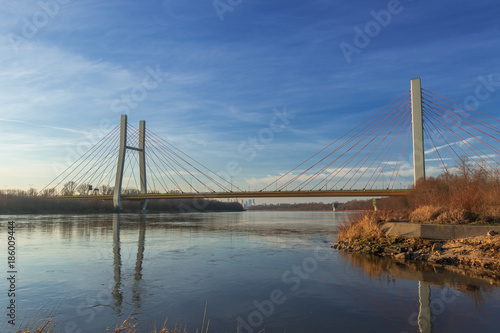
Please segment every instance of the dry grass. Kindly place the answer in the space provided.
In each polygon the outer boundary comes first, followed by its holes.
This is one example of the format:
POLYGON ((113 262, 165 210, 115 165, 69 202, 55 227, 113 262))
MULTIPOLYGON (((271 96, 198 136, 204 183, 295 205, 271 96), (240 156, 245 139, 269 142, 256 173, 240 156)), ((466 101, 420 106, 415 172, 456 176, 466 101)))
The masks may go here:
POLYGON ((468 211, 462 208, 451 208, 440 206, 423 206, 416 209, 410 213, 408 218, 409 222, 416 223, 450 224, 471 224, 481 222, 478 218, 478 215, 470 211, 468 211))
MULTIPOLYGON (((138 333, 138 323, 136 317, 135 317, 138 313, 134 311, 120 324, 115 326, 115 327, 111 332, 108 327, 105 332, 108 333, 112 332, 113 333, 138 333)), ((165 320, 161 328, 156 328, 156 323, 152 329, 147 331, 151 333, 187 333, 186 327, 185 329, 175 327, 173 330, 169 330, 166 326, 168 322, 165 320)), ((203 323, 205 321, 205 317, 204 319, 203 323)))
POLYGON ((415 221, 423 217, 425 211, 424 207, 428 207, 429 212, 434 211, 437 215, 430 218, 437 223, 483 223, 496 222, 500 221, 500 173, 487 174, 483 169, 476 169, 468 168, 454 174, 450 173, 446 173, 436 178, 431 178, 418 184, 408 199, 408 205, 414 216, 415 221), (421 210, 420 214, 416 214, 417 210, 421 210))
POLYGON ((500 223, 500 173, 486 173, 483 169, 463 168, 455 173, 446 173, 435 178, 431 177, 421 182, 414 188, 409 196, 404 198, 385 198, 380 200, 378 206, 383 212, 379 213, 380 218, 385 221, 407 220, 411 222, 420 223, 458 224, 471 223, 500 223))
POLYGON ((380 222, 407 221, 417 223, 456 224, 477 224, 500 223, 500 172, 489 174, 482 169, 467 168, 463 166, 455 173, 446 173, 436 178, 431 177, 421 182, 413 189, 408 197, 395 197, 380 199, 377 205, 379 211, 367 215, 361 214, 348 215, 347 219, 341 223, 338 229, 339 233, 339 240, 349 239, 376 238, 382 237, 379 226, 380 222))
POLYGON ((338 239, 341 240, 364 239, 371 239, 375 240, 384 237, 384 233, 380 230, 380 218, 376 214, 372 213, 353 213, 345 215, 338 228, 338 239))
POLYGON ((443 207, 435 206, 426 206, 428 205, 417 208, 409 214, 409 221, 411 222, 418 223, 433 222, 447 210, 443 207))
MULTIPOLYGON (((16 332, 29 333, 54 333, 59 331, 56 328, 56 324, 53 319, 54 315, 54 312, 51 313, 51 318, 43 320, 39 319, 24 324, 22 322, 20 326, 31 327, 32 328, 24 328, 16 332)), ((140 313, 133 311, 121 324, 117 324, 114 329, 106 328, 105 333, 136 333, 143 330, 139 328, 136 316, 140 313)), ((187 333, 186 327, 177 327, 177 325, 172 329, 167 329, 167 320, 165 320, 160 328, 157 328, 155 323, 153 328, 150 329, 146 326, 146 331, 150 333, 187 333)), ((210 322, 210 320, 206 321, 207 304, 206 303, 201 330, 196 329, 195 333, 208 333, 210 322)))

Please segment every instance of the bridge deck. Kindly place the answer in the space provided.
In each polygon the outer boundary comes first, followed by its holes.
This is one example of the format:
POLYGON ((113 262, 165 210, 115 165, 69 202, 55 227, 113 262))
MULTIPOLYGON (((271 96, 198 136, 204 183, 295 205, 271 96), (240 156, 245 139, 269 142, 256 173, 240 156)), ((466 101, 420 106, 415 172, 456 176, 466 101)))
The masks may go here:
MULTIPOLYGON (((345 191, 275 191, 255 192, 251 191, 245 192, 214 192, 192 193, 178 193, 156 194, 122 195, 122 200, 166 199, 181 199, 204 198, 257 198, 310 197, 377 197, 400 196, 405 196, 409 194, 411 190, 347 190, 345 191)), ((113 200, 113 195, 90 195, 88 196, 59 196, 54 198, 74 199, 97 200, 113 200)))

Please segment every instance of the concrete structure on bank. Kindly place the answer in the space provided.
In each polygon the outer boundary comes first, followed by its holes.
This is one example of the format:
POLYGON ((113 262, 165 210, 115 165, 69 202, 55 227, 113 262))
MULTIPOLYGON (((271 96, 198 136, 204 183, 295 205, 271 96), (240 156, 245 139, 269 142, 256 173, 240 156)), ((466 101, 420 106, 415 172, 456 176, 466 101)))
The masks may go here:
POLYGON ((398 236, 414 238, 420 238, 432 240, 443 240, 463 238, 467 237, 484 236, 491 230, 500 233, 500 226, 470 225, 450 225, 428 224, 422 224, 402 222, 388 222, 383 225, 382 229, 386 234, 388 236, 398 236))

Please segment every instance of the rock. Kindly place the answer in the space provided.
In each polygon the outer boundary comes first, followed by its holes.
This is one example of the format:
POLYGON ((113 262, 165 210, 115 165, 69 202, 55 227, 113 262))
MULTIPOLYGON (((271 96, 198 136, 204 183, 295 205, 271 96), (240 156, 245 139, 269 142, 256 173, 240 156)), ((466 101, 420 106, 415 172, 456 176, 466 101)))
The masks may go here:
POLYGON ((434 255, 432 255, 426 260, 430 263, 436 263, 440 258, 434 255))
POLYGON ((397 254, 393 257, 396 259, 400 260, 404 260, 408 259, 408 254, 406 253, 400 253, 398 254, 397 254))
POLYGON ((338 244, 335 244, 331 246, 331 248, 336 249, 338 248, 338 244))
POLYGON ((491 231, 488 231, 487 235, 491 237, 497 235, 497 232, 493 230, 489 230, 491 231))
POLYGON ((432 252, 436 252, 441 250, 442 248, 442 243, 434 243, 431 250, 432 252))

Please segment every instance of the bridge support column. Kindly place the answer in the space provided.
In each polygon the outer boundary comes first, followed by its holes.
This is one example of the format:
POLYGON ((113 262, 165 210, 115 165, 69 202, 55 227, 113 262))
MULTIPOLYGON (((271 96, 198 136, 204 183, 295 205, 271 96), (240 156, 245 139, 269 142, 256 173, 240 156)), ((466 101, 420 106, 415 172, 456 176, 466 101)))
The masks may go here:
MULTIPOLYGON (((147 190, 146 167, 145 136, 146 130, 145 121, 140 121, 139 132, 139 156, 140 178, 141 194, 147 194, 147 190)), ((141 204, 141 210, 145 211, 147 207, 147 198, 141 204)))
POLYGON ((113 199, 114 209, 118 211, 122 209, 121 202, 121 193, 123 176, 125 161, 126 150, 127 138, 127 115, 122 115, 121 118, 120 143, 119 154, 117 166, 117 171, 115 181, 115 185, 113 199))
MULTIPOLYGON (((121 201, 121 194, 126 152, 127 149, 134 150, 139 152, 140 183, 141 190, 140 188, 141 194, 147 194, 146 164, 145 147, 145 134, 146 132, 145 121, 140 121, 139 136, 139 148, 127 146, 127 115, 121 115, 120 145, 115 184, 113 199, 114 209, 118 211, 122 210, 121 201)), ((146 210, 147 200, 144 200, 141 204, 141 210, 146 210)))
POLYGON ((418 324, 420 333, 432 333, 432 312, 430 304, 431 304, 431 293, 430 286, 423 281, 419 281, 419 285, 418 289, 419 293, 419 301, 420 305, 419 307, 418 324))
POLYGON ((412 119, 413 156, 414 176, 414 185, 416 186, 418 181, 421 179, 425 179, 425 157, 424 146, 423 131, 422 108, 422 102, 421 81, 420 77, 415 79, 411 80, 411 97, 412 119))

